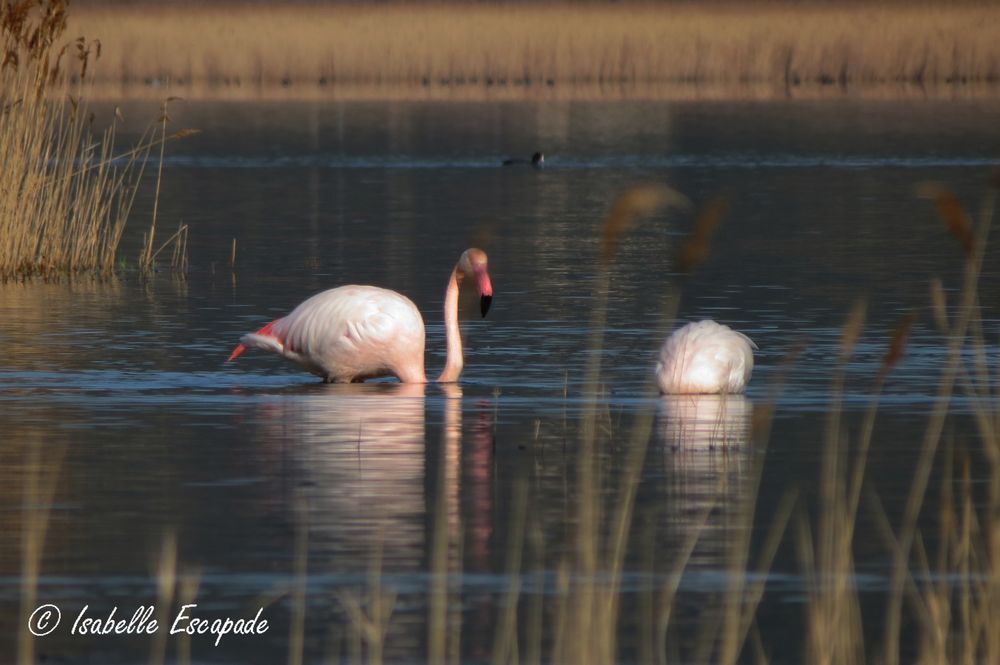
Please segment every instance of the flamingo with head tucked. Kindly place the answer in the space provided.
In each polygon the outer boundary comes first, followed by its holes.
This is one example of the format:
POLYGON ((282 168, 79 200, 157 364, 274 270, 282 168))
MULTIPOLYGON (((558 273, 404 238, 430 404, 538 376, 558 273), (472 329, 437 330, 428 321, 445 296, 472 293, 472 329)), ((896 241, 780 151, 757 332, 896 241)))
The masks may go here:
POLYGON ((663 344, 655 372, 658 385, 663 394, 736 394, 744 391, 753 369, 753 350, 758 348, 749 337, 726 326, 711 320, 705 320, 695 323, 690 323, 674 331, 663 344))
MULTIPOLYGON (((297 363, 330 383, 359 382, 369 378, 396 376, 401 382, 426 383, 424 364, 425 329, 421 314, 410 299, 394 291, 372 286, 348 285, 324 291, 304 301, 287 316, 273 321, 257 331, 243 336, 229 358, 233 360, 248 348, 258 348, 274 352, 297 363)), ((446 291, 444 311, 447 346, 446 364, 437 382, 456 382, 462 371, 464 362, 458 318, 459 287, 465 277, 473 278, 481 299, 481 312, 484 318, 492 301, 492 287, 487 268, 487 254, 480 249, 470 248, 463 253, 452 271, 446 291)))

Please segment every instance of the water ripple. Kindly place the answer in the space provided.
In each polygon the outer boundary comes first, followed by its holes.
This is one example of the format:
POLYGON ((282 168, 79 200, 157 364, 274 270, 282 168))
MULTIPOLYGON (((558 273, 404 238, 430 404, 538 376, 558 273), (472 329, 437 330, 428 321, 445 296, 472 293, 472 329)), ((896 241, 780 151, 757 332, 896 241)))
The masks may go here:
MULTIPOLYGON (((855 155, 722 153, 717 154, 635 155, 612 155, 599 158, 567 156, 547 158, 545 168, 540 171, 571 169, 588 170, 633 168, 644 169, 700 168, 707 169, 806 169, 824 168, 844 170, 863 170, 881 168, 911 169, 946 168, 980 168, 1000 165, 1000 158, 991 156, 915 155, 855 155)), ((317 154, 287 155, 182 155, 167 156, 164 161, 166 166, 191 168, 276 169, 293 168, 360 169, 501 169, 501 158, 415 158, 407 156, 373 156, 317 154)), ((525 169, 504 169, 511 173, 525 172, 525 169)))

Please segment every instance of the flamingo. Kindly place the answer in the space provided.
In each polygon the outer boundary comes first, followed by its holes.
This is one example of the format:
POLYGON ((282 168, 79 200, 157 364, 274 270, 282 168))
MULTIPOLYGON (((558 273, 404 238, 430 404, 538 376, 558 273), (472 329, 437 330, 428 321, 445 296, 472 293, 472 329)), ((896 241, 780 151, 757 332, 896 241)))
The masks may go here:
POLYGON ((753 370, 753 349, 759 348, 749 337, 726 326, 711 320, 690 323, 674 331, 663 344, 655 372, 658 385, 663 394, 730 394, 743 393, 753 370))
MULTIPOLYGON (((274 352, 299 364, 328 383, 360 382, 370 378, 394 376, 404 383, 427 383, 424 367, 425 326, 420 312, 411 300, 396 291, 371 286, 348 285, 326 290, 304 301, 289 314, 266 325, 256 332, 244 335, 230 356, 231 362, 249 348, 258 348, 274 352)), ((437 381, 443 383, 456 382, 463 369, 463 353, 458 318, 459 285, 466 276, 473 277, 481 299, 481 313, 484 318, 492 302, 492 285, 487 269, 487 254, 479 249, 471 248, 464 251, 451 273, 446 292, 444 310, 447 346, 446 364, 437 381)))

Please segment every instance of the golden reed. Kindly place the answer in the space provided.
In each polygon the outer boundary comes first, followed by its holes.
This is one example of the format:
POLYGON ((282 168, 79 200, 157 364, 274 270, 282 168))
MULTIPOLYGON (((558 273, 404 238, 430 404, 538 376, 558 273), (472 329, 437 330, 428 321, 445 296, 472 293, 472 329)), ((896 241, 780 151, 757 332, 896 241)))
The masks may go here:
POLYGON ((0 3, 0 201, 0 282, 11 278, 44 277, 84 271, 107 273, 112 270, 116 251, 133 198, 140 169, 127 159, 121 166, 113 158, 115 125, 100 133, 91 130, 90 117, 80 87, 60 84, 61 76, 85 77, 98 46, 83 39, 65 43, 66 0, 23 0, 17 3, 0 3))
POLYGON ((199 92, 274 89, 391 88, 510 89, 520 94, 600 85, 673 86, 768 86, 772 88, 908 85, 917 87, 1000 83, 1000 6, 993 4, 755 4, 486 4, 242 5, 238 3, 107 5, 96 2, 73 7, 68 34, 100 38, 105 47, 97 82, 117 88, 179 86, 199 92))

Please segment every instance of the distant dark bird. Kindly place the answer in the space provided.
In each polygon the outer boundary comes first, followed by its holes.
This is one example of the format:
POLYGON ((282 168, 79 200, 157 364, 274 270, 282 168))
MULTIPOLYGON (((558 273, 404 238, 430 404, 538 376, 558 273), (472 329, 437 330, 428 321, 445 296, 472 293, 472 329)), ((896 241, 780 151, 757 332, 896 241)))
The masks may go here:
POLYGON ((530 160, 512 158, 503 160, 502 164, 505 166, 512 165, 524 165, 529 164, 537 168, 543 167, 544 161, 544 155, 540 152, 535 152, 532 156, 530 160))

